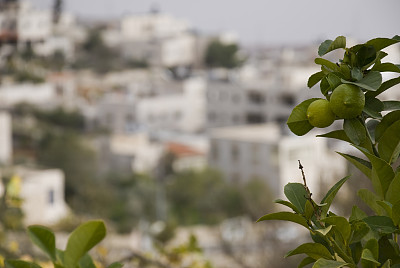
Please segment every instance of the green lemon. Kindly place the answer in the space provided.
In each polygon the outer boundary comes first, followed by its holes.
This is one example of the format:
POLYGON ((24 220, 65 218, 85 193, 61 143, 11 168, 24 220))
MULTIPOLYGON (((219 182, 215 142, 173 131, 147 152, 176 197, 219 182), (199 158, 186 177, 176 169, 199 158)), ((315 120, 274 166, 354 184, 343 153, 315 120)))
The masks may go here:
POLYGON ((333 92, 330 98, 330 106, 332 111, 339 117, 345 119, 351 119, 356 117, 361 114, 365 105, 365 96, 362 90, 358 87, 354 85, 348 84, 341 84, 333 90, 333 92))
POLYGON ((324 128, 330 126, 334 121, 336 117, 332 110, 331 110, 329 101, 324 99, 320 99, 316 100, 310 104, 307 110, 307 117, 309 122, 312 126, 320 128, 324 128))

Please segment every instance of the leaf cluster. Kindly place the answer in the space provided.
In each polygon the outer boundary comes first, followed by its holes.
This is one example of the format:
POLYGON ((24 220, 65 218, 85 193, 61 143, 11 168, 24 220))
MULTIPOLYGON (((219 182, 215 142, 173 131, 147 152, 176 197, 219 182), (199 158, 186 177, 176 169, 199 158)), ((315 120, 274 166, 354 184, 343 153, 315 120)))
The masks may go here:
MULTIPOLYGON (((336 194, 348 178, 343 178, 333 186, 319 204, 313 200, 304 180, 304 185, 299 183, 290 183, 283 189, 288 200, 276 200, 276 202, 290 208, 292 212, 284 211, 265 215, 257 221, 282 220, 294 222, 306 228, 310 233, 313 243, 306 243, 289 252, 286 256, 304 254, 308 255, 297 267, 303 267, 312 263, 314 267, 385 267, 400 267, 400 249, 397 241, 400 228, 400 169, 397 164, 400 152, 400 102, 396 100, 382 101, 377 97, 390 88, 400 83, 400 76, 383 82, 381 72, 400 73, 400 65, 381 61, 388 54, 381 50, 400 41, 400 37, 389 38, 376 38, 364 43, 346 49, 346 39, 342 35, 333 40, 327 40, 320 45, 318 55, 322 56, 336 49, 344 49, 344 58, 335 63, 322 58, 315 59, 315 63, 321 66, 321 71, 314 74, 307 80, 310 88, 319 83, 322 95, 328 100, 336 87, 342 84, 351 84, 360 88, 365 96, 365 107, 360 115, 351 119, 343 119, 343 128, 318 136, 320 137, 331 138, 347 142, 362 153, 363 158, 345 153, 339 153, 365 175, 371 182, 374 190, 360 189, 357 194, 376 214, 369 216, 357 206, 353 206, 349 219, 335 214, 328 210, 336 194)), ((309 99, 295 107, 287 122, 291 131, 297 135, 304 135, 313 128, 307 119, 307 108, 316 99, 309 99)))

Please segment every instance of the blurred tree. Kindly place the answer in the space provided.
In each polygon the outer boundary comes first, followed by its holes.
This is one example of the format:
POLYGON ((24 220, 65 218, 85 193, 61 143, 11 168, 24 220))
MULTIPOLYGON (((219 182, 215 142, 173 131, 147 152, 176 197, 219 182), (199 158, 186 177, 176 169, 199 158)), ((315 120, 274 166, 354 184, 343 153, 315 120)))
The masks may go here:
POLYGON ((214 40, 208 45, 205 56, 205 63, 207 67, 222 67, 231 69, 239 66, 243 63, 238 57, 238 52, 239 48, 237 44, 225 44, 217 40, 214 40))

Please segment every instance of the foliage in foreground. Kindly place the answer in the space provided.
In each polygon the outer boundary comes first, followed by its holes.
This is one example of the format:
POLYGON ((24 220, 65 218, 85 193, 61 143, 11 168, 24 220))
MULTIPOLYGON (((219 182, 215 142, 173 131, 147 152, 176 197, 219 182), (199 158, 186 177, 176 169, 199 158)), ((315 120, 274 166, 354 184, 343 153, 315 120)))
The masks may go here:
MULTIPOLYGON (((344 57, 337 64, 323 58, 316 58, 315 63, 321 66, 321 71, 311 76, 307 82, 310 88, 319 83, 321 92, 335 115, 335 120, 343 119, 343 128, 318 136, 346 141, 361 152, 366 157, 362 158, 349 154, 339 153, 357 168, 370 180, 374 190, 360 189, 357 194, 374 212, 371 217, 354 205, 349 219, 329 211, 334 198, 348 177, 343 178, 334 185, 320 202, 313 200, 307 186, 303 168, 299 162, 303 177, 303 183, 289 183, 283 189, 288 200, 276 200, 275 202, 290 208, 293 212, 284 211, 265 215, 257 221, 282 220, 297 223, 309 231, 313 242, 303 244, 287 253, 286 257, 301 254, 308 255, 297 267, 304 267, 313 263, 313 268, 324 267, 338 268, 343 267, 386 268, 400 267, 400 251, 398 241, 400 230, 400 170, 398 163, 400 148, 400 101, 381 101, 377 97, 388 89, 400 83, 400 76, 382 82, 382 72, 400 73, 400 65, 381 61, 388 54, 381 50, 400 41, 400 37, 389 38, 378 38, 346 49, 346 37, 340 36, 333 41, 329 39, 320 45, 318 54, 322 56, 335 49, 345 49, 344 57), (339 87, 344 99, 332 101, 331 96, 339 87), (349 91, 359 90, 362 94, 356 100, 349 91), (336 106, 341 106, 342 110, 338 110, 336 106), (357 111, 361 105, 361 110, 357 111)), ((325 123, 327 118, 319 118, 316 125, 310 118, 309 105, 319 99, 310 99, 301 103, 293 109, 287 123, 292 132, 300 136, 305 134, 319 124, 320 120, 325 123)))

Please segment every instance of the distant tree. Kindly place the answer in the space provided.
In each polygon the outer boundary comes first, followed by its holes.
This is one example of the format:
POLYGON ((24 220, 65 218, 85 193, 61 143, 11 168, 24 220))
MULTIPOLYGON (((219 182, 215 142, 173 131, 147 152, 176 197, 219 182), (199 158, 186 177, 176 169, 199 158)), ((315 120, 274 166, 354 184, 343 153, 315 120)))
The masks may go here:
POLYGON ((238 52, 239 48, 237 44, 225 44, 218 40, 214 40, 208 45, 205 56, 205 62, 206 66, 211 67, 215 67, 234 68, 240 66, 242 62, 238 57, 238 52))

